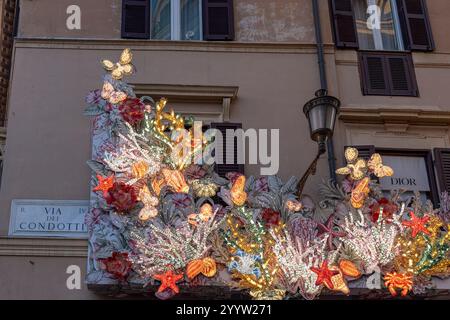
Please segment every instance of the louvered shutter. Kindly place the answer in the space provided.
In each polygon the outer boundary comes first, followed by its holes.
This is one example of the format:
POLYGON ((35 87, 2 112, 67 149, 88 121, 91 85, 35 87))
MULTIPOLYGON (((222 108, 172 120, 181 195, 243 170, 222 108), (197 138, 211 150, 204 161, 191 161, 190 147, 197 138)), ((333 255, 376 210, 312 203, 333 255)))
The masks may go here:
POLYGON ((234 17, 233 0, 203 0, 203 39, 206 40, 217 40, 215 41, 224 40, 229 41, 234 40, 234 17))
POLYGON ((353 9, 351 0, 330 0, 330 10, 331 18, 334 29, 334 35, 335 43, 337 47, 346 48, 358 48, 358 40, 357 36, 356 25, 354 17, 353 9))
POLYGON ((147 39, 150 37, 150 0, 122 0, 122 38, 126 38, 147 39))
POLYGON ((244 173, 244 164, 238 164, 238 148, 241 147, 238 143, 237 138, 234 138, 234 143, 230 143, 232 137, 227 135, 227 130, 230 129, 234 130, 243 128, 241 123, 211 123, 211 127, 218 130, 222 133, 223 141, 215 140, 216 148, 222 150, 222 164, 215 164, 215 170, 220 176, 225 177, 226 173, 231 172, 237 172, 244 173))
POLYGON ((402 31, 406 50, 431 51, 434 49, 434 43, 425 0, 397 0, 397 3, 402 31))
POLYGON ((362 90, 364 95, 389 95, 390 93, 388 74, 386 68, 384 56, 382 56, 376 53, 372 54, 368 53, 363 53, 359 53, 360 61, 360 77, 362 86, 362 90))
POLYGON ((364 95, 416 96, 418 96, 417 84, 411 54, 407 53, 369 52, 359 52, 360 72, 362 91, 364 95))
POLYGON ((438 177, 441 192, 445 191, 450 192, 450 149, 443 149, 439 148, 434 150, 435 158, 436 169, 438 177))

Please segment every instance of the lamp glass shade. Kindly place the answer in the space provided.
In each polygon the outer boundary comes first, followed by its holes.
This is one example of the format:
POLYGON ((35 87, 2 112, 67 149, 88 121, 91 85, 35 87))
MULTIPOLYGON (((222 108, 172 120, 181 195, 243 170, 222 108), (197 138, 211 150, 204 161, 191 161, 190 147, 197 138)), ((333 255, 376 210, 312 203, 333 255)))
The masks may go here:
POLYGON ((319 96, 306 103, 303 110, 308 120, 310 129, 311 139, 315 141, 323 140, 332 136, 337 116, 339 112, 340 102, 337 98, 330 96, 319 96))

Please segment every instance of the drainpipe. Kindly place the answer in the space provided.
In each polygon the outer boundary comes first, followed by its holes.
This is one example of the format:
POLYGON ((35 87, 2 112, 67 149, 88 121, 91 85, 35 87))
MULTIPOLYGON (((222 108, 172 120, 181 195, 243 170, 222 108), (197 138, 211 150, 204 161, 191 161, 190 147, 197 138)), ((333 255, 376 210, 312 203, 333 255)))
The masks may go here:
MULTIPOLYGON (((319 11, 319 5, 317 0, 312 0, 312 5, 313 13, 315 28, 315 32, 317 48, 317 54, 318 60, 321 89, 328 90, 327 80, 325 66, 324 51, 324 47, 322 37, 321 25, 319 11)), ((330 178, 334 184, 337 180, 335 170, 336 172, 336 166, 334 152, 334 145, 332 137, 327 139, 328 163, 330 175, 330 178)))

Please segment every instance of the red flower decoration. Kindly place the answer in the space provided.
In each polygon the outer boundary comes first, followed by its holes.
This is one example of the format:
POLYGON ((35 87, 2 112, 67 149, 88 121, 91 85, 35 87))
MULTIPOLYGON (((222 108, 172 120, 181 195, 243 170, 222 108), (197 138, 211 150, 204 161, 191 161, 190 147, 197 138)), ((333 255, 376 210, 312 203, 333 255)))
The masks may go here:
POLYGON ((105 199, 109 205, 113 206, 117 211, 117 212, 122 213, 127 212, 134 208, 137 202, 137 196, 136 191, 133 187, 126 184, 122 182, 115 182, 112 187, 108 190, 108 194, 106 195, 105 199))
POLYGON ((141 101, 140 99, 136 98, 128 98, 130 99, 126 99, 119 107, 119 110, 124 120, 130 123, 131 124, 135 124, 139 122, 144 119, 145 107, 145 106, 141 101))
POLYGON ((276 226, 277 226, 280 224, 281 218, 281 214, 278 212, 274 210, 269 208, 266 208, 262 211, 261 216, 262 220, 264 221, 267 227, 276 226))
POLYGON ((382 198, 373 204, 369 207, 371 211, 372 216, 372 220, 373 222, 377 222, 379 218, 380 211, 382 208, 383 212, 383 218, 387 220, 391 220, 394 213, 398 210, 398 206, 387 199, 386 198, 382 198))
POLYGON ((106 270, 109 273, 113 275, 120 280, 125 280, 131 268, 132 263, 128 258, 128 253, 113 252, 111 257, 104 259, 99 259, 100 264, 101 262, 102 269, 106 270))

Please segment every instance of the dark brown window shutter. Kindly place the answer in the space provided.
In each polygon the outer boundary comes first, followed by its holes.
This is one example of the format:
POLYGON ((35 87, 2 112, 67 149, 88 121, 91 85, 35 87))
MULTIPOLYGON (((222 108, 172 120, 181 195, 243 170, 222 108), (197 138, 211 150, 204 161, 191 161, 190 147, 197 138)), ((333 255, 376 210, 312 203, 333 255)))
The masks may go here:
POLYGON ((351 0, 330 0, 330 10, 331 18, 334 29, 334 37, 335 43, 337 47, 346 48, 358 48, 358 41, 356 25, 354 17, 353 9, 351 0))
POLYGON ((352 147, 357 149, 358 151, 359 157, 365 159, 365 160, 369 160, 372 155, 373 154, 377 151, 375 151, 375 146, 373 145, 360 145, 358 146, 346 146, 345 149, 348 147, 352 147))
POLYGON ((406 49, 409 50, 426 51, 430 51, 434 50, 434 43, 427 9, 425 0, 397 0, 397 3, 402 31, 406 49))
MULTIPOLYGON (((236 137, 234 141, 234 146, 233 150, 231 150, 231 146, 227 146, 227 142, 226 133, 227 129, 232 129, 234 130, 242 128, 242 123, 229 123, 225 122, 223 123, 211 123, 210 127, 218 130, 222 133, 223 139, 223 145, 222 143, 223 150, 223 159, 222 164, 215 164, 215 170, 219 176, 225 177, 226 173, 231 172, 237 172, 244 173, 244 164, 238 164, 238 145, 236 137), (232 151, 234 152, 234 157, 233 164, 226 164, 227 155, 227 151, 232 151)), ((218 147, 220 147, 220 143, 217 143, 218 147)))
POLYGON ((203 0, 203 40, 229 41, 234 40, 234 23, 233 0, 203 0))
POLYGON ((360 74, 362 91, 364 95, 404 96, 418 96, 418 92, 417 85, 412 57, 410 53, 404 53, 361 51, 359 55, 360 74))
POLYGON ((126 38, 147 39, 150 37, 150 0, 122 0, 122 29, 121 27, 122 38, 126 38))
POLYGON ((441 192, 445 191, 450 192, 450 149, 444 149, 438 148, 434 150, 436 169, 437 173, 441 192))

